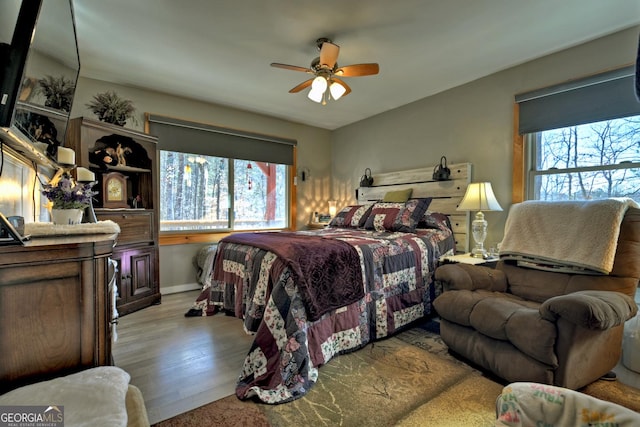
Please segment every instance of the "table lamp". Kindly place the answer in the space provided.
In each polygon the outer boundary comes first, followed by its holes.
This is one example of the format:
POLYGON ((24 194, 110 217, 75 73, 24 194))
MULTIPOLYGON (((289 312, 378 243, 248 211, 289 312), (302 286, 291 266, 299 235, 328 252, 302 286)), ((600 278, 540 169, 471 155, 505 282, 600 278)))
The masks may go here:
POLYGON ((336 214, 336 201, 334 200, 329 200, 328 202, 329 210, 329 214, 332 219, 336 214))
POLYGON ((502 211, 502 208, 496 199, 490 182, 479 182, 477 183, 470 183, 460 204, 456 209, 460 211, 477 211, 475 218, 472 222, 472 232, 475 243, 475 246, 470 254, 474 257, 481 258, 487 258, 487 252, 484 248, 484 243, 487 233, 487 222, 484 218, 482 211, 502 211))

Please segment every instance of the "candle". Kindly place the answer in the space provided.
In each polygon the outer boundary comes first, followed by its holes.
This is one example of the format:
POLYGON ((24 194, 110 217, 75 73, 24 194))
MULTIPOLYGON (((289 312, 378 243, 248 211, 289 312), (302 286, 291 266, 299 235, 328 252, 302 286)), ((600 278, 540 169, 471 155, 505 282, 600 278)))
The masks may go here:
POLYGON ((77 181, 80 182, 91 182, 95 181, 95 174, 88 169, 87 169, 83 167, 79 167, 76 169, 77 181))
POLYGON ((57 154, 57 162, 61 164, 64 164, 71 165, 75 164, 75 152, 71 149, 63 147, 58 147, 57 154))

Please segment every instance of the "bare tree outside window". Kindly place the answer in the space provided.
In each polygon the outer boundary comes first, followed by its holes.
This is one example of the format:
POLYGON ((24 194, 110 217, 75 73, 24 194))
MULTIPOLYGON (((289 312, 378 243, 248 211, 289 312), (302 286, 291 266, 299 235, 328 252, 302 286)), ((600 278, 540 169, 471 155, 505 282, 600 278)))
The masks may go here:
POLYGON ((614 197, 628 197, 640 202, 640 116, 635 116, 545 131, 531 135, 533 141, 535 161, 529 176, 529 198, 541 200, 587 200, 614 197))
POLYGON ((227 229, 236 230, 283 228, 287 227, 288 202, 287 165, 222 158, 202 155, 165 151, 160 151, 160 231, 198 231, 227 229))

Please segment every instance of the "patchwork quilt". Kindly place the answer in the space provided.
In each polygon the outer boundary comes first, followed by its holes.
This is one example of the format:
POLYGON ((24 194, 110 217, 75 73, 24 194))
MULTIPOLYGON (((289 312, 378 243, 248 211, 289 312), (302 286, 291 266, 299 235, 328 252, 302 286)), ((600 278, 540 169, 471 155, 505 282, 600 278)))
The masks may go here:
MULTIPOLYGON (((240 399, 256 398, 265 403, 282 403, 304 396, 318 379, 318 368, 336 355, 357 350, 371 341, 393 334, 412 322, 432 313, 432 302, 441 292, 434 283, 433 274, 439 257, 455 247, 450 228, 417 229, 414 233, 338 228, 295 232, 291 239, 301 244, 298 248, 314 255, 303 261, 304 268, 294 262, 298 258, 280 247, 269 247, 263 238, 265 233, 243 233, 240 239, 227 238, 220 241, 215 259, 210 287, 205 287, 190 311, 210 315, 223 311, 243 319, 245 331, 256 336, 240 372, 236 393, 240 399), (332 275, 324 274, 338 257, 349 253, 355 254, 356 275, 352 266, 335 269, 332 275), (320 294, 334 294, 330 299, 332 305, 316 304, 312 300, 320 294), (336 304, 335 295, 345 295, 344 304, 336 304), (255 236, 256 245, 251 244, 252 234, 261 236, 255 236), (334 243, 348 244, 348 250, 334 243), (322 267, 313 268, 310 259, 322 267), (323 253, 329 258, 324 260, 318 255, 323 253), (300 274, 310 274, 301 280, 300 274), (337 290, 328 289, 326 283, 337 290)), ((279 240, 292 233, 282 233, 280 237, 266 238, 277 246, 289 244, 279 240)))

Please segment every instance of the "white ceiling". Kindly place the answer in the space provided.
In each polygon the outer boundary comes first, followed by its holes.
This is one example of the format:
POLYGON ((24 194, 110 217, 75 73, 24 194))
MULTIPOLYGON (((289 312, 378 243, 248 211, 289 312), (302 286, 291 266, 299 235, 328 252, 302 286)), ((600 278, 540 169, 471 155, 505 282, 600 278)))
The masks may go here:
POLYGON ((327 129, 335 129, 530 60, 636 25, 640 24, 640 0, 318 0, 73 0, 81 65, 81 76, 154 90, 265 114, 327 129), (379 62, 381 72, 375 76, 344 78, 353 91, 350 95, 322 106, 306 98, 307 90, 294 95, 287 91, 310 76, 304 73, 270 67, 271 61, 307 67, 318 54, 315 41, 320 37, 328 37, 341 47, 338 63, 344 65, 367 62, 379 62))

